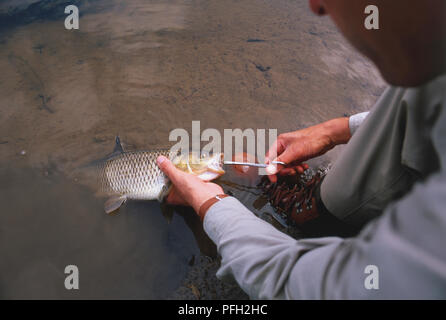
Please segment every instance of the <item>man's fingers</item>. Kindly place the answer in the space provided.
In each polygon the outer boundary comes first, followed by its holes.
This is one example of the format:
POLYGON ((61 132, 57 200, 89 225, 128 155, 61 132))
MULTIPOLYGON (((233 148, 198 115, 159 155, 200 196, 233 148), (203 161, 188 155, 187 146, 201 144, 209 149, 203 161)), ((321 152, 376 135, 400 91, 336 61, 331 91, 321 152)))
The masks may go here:
POLYGON ((278 166, 275 165, 275 164, 271 164, 267 166, 266 169, 265 169, 268 175, 272 175, 276 174, 279 170, 278 166))
MULTIPOLYGON (((270 163, 266 169, 266 171, 269 175, 273 175, 277 173, 285 168, 285 166, 278 164, 270 163)), ((289 153, 286 149, 284 153, 283 153, 278 157, 273 160, 274 161, 283 162, 286 164, 288 164, 290 162, 292 162, 292 160, 287 161, 290 157, 290 156, 286 154, 289 153)))
POLYGON ((181 173, 173 164, 169 159, 163 156, 159 156, 157 159, 157 163, 160 169, 168 176, 171 181, 175 184, 177 183, 179 178, 180 178, 181 173))
POLYGON ((277 181, 277 176, 275 175, 268 175, 268 179, 269 179, 271 183, 276 183, 277 181))
MULTIPOLYGON (((274 175, 280 171, 284 168, 284 166, 279 164, 276 164, 270 163, 274 161, 283 162, 286 164, 293 161, 292 160, 290 154, 289 149, 285 149, 285 147, 279 142, 277 142, 277 146, 278 150, 277 150, 280 155, 277 157, 272 161, 271 162, 271 158, 266 158, 266 163, 269 164, 265 171, 270 175, 274 175)), ((272 157, 274 153, 269 153, 269 156, 272 157)), ((271 147, 270 151, 273 150, 271 147)), ((273 147, 274 149, 274 144, 273 147)))
POLYGON ((292 175, 296 175, 296 168, 292 167, 290 168, 285 168, 280 171, 279 170, 279 174, 285 176, 292 175))
POLYGON ((269 149, 265 156, 265 163, 268 164, 270 163, 272 159, 274 159, 285 150, 285 146, 283 145, 282 141, 278 139, 273 144, 269 149))
POLYGON ((273 160, 276 161, 283 162, 288 165, 294 163, 299 163, 300 161, 300 152, 296 152, 296 150, 292 150, 292 149, 293 148, 289 147, 275 159, 273 160))
POLYGON ((167 197, 166 202, 172 205, 188 205, 180 195, 175 187, 173 187, 171 191, 169 193, 167 197))
POLYGON ((299 174, 303 174, 309 167, 309 165, 305 163, 301 163, 303 164, 296 164, 298 165, 292 164, 290 164, 290 165, 279 170, 274 174, 276 175, 287 176, 299 174))

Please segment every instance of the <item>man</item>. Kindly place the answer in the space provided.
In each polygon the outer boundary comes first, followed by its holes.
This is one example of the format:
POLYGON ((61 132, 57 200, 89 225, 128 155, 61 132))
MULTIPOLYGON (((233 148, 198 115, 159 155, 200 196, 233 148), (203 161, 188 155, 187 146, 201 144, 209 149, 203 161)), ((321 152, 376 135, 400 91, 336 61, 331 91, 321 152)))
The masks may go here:
MULTIPOLYGON (((192 206, 204 219, 204 228, 215 243, 222 257, 222 265, 217 274, 220 278, 233 277, 251 298, 327 299, 420 298, 446 298, 446 173, 446 95, 446 1, 440 0, 408 1, 404 0, 373 0, 380 13, 380 29, 371 31, 364 28, 364 10, 370 1, 360 0, 310 0, 311 10, 320 15, 329 14, 349 41, 376 64, 385 79, 392 86, 387 89, 369 114, 331 120, 319 125, 280 136, 267 157, 267 162, 273 161, 275 148, 280 161, 298 163, 322 154, 340 143, 348 143, 345 150, 323 182, 320 189, 321 200, 327 210, 339 220, 359 228, 365 225, 360 234, 354 238, 331 237, 295 240, 280 232, 254 215, 233 197, 223 197, 223 190, 215 184, 202 182, 197 178, 179 171, 165 158, 159 158, 158 164, 174 183, 175 189, 169 196, 168 201, 192 206)), ((278 167, 276 171, 283 174, 294 173, 295 169, 278 167)))

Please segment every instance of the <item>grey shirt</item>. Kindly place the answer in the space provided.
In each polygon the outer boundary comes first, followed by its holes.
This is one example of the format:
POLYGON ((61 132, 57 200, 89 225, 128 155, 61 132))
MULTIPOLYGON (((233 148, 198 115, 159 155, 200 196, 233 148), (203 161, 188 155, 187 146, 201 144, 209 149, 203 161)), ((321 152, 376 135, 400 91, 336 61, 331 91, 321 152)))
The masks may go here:
MULTIPOLYGON (((418 183, 402 198, 389 204, 381 215, 367 224, 358 237, 345 239, 334 237, 296 240, 282 233, 269 224, 258 218, 233 197, 226 198, 210 207, 205 217, 204 227, 211 239, 215 242, 222 257, 222 263, 217 275, 220 279, 228 278, 235 279, 241 287, 252 299, 370 299, 405 298, 442 299, 446 298, 446 207, 446 113, 443 106, 446 102, 444 79, 435 85, 430 99, 440 101, 441 108, 431 122, 431 140, 439 159, 440 169, 433 173, 423 183, 418 183), (378 275, 374 282, 377 287, 370 289, 366 284, 371 281, 368 266, 372 266, 374 275, 378 275)), ((418 108, 426 107, 416 98, 413 102, 418 108)), ((401 100, 394 99, 393 103, 401 103, 401 100)), ((374 108, 383 108, 379 105, 374 108)))

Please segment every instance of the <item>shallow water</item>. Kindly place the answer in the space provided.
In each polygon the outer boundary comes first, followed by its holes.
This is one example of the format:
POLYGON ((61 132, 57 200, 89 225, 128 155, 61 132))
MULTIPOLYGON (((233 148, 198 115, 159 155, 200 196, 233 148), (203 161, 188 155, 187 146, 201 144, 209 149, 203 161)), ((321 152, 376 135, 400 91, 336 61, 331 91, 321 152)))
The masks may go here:
POLYGON ((1 276, 1 298, 164 298, 171 291, 175 289, 187 270, 187 263, 198 250, 192 235, 183 219, 177 215, 169 225, 159 211, 158 204, 151 202, 130 202, 117 215, 108 216, 103 213, 102 202, 92 196, 89 191, 56 174, 45 176, 31 169, 8 169, 0 171, 1 187, 0 198, 2 205, 0 241, 0 250, 2 257, 0 262, 1 276), (74 264, 79 268, 80 278, 80 291, 69 291, 64 288, 65 266, 74 264))
MULTIPOLYGON (((269 1, 249 0, 224 2, 219 0, 167 0, 163 1, 121 0, 73 1, 81 11, 80 30, 64 30, 63 1, 21 1, 7 0, 0 5, 0 180, 2 206, 0 216, 0 297, 5 298, 164 298, 180 286, 188 271, 190 258, 199 254, 215 255, 215 250, 193 217, 186 213, 175 214, 171 224, 162 216, 158 203, 130 202, 114 217, 103 214, 102 203, 82 181, 78 168, 111 152, 115 135, 119 134, 129 149, 148 149, 168 146, 169 132, 177 127, 190 130, 192 120, 201 120, 201 129, 277 128, 279 133, 297 129, 335 117, 366 110, 373 104, 383 89, 381 78, 370 63, 352 51, 327 18, 320 19, 311 14, 305 1, 274 0, 269 1), (64 267, 69 264, 79 265, 81 291, 68 291, 63 287, 64 267)), ((221 183, 251 209, 256 196, 256 177, 238 176, 230 170, 221 183)), ((335 158, 336 150, 328 159, 335 158)))

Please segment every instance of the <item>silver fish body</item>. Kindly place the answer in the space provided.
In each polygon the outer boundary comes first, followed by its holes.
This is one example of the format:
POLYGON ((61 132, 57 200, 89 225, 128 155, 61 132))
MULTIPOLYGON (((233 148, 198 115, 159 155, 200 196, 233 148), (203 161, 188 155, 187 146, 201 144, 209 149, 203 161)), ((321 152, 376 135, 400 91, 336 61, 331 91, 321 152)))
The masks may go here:
POLYGON ((116 210, 129 199, 142 200, 158 200, 161 202, 171 189, 171 182, 158 166, 156 161, 158 157, 162 155, 168 157, 178 169, 195 175, 203 180, 208 181, 215 179, 224 173, 222 166, 222 155, 218 154, 210 156, 196 157, 191 154, 183 156, 173 152, 168 149, 148 151, 135 151, 125 152, 121 145, 119 137, 117 137, 114 152, 104 161, 99 164, 98 169, 98 173, 100 193, 111 197, 105 202, 104 209, 108 214, 116 210))
POLYGON ((168 192, 170 186, 170 182, 163 172, 159 168, 156 162, 157 157, 161 155, 171 158, 169 150, 156 150, 154 151, 144 151, 124 152, 105 161, 99 168, 99 175, 101 190, 104 194, 126 196, 127 199, 148 200, 153 200, 157 199, 161 201, 168 192))

